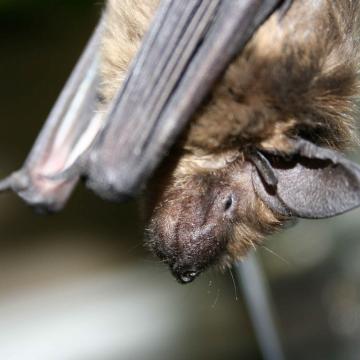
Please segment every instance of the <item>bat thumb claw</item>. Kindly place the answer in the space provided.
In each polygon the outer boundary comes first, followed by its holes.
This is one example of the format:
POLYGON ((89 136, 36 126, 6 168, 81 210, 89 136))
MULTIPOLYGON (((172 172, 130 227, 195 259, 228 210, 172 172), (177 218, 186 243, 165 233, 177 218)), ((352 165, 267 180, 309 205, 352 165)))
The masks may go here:
POLYGON ((22 171, 18 171, 13 173, 4 179, 0 181, 0 192, 11 191, 9 190, 19 191, 23 190, 27 188, 29 184, 29 179, 27 175, 22 171))

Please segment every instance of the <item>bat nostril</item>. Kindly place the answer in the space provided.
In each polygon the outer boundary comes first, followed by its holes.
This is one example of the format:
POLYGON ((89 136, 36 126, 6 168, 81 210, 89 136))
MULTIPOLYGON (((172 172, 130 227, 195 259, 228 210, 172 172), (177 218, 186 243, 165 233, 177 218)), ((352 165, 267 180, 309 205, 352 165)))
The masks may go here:
POLYGON ((191 282, 198 276, 199 272, 193 271, 187 271, 181 274, 180 273, 179 279, 182 283, 186 284, 191 282))
POLYGON ((196 279, 200 273, 201 272, 193 268, 180 268, 176 265, 171 268, 173 274, 178 281, 182 284, 186 284, 190 283, 196 279))
POLYGON ((183 284, 188 284, 195 280, 196 278, 199 274, 199 272, 195 271, 186 271, 181 274, 179 274, 178 280, 183 284))

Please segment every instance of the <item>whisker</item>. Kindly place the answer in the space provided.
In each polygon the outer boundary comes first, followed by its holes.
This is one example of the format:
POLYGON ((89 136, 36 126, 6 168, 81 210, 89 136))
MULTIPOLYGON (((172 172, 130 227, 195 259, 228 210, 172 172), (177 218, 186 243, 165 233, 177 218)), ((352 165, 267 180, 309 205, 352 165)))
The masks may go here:
POLYGON ((251 238, 249 238, 248 240, 247 238, 247 243, 251 245, 255 251, 257 250, 256 246, 251 238))
POLYGON ((141 247, 143 243, 141 242, 143 241, 139 242, 132 247, 128 249, 126 253, 129 254, 131 254, 140 247, 141 247))
POLYGON ((217 293, 213 303, 211 306, 212 309, 216 309, 215 308, 219 300, 220 296, 220 288, 217 288, 217 293))
POLYGON ((237 301, 239 300, 237 288, 235 279, 233 274, 231 268, 229 268, 229 272, 233 283, 234 289, 235 300, 237 301))
POLYGON ((211 309, 215 309, 217 304, 218 304, 221 293, 221 289, 217 286, 217 282, 213 279, 217 277, 218 273, 218 272, 211 268, 209 272, 208 270, 209 277, 213 278, 209 280, 208 285, 208 294, 209 296, 212 292, 212 289, 216 288, 214 289, 216 290, 215 297, 211 305, 211 309))
POLYGON ((261 247, 265 249, 268 252, 279 259, 283 262, 288 265, 291 265, 290 261, 286 259, 277 253, 273 250, 264 245, 261 245, 261 247))

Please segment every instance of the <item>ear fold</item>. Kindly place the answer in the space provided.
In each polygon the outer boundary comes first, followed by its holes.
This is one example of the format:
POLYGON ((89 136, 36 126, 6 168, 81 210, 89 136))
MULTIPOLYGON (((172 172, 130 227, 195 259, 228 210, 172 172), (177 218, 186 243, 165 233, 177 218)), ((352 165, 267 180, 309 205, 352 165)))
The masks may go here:
POLYGON ((304 218, 325 218, 340 214, 360 206, 360 166, 348 160, 336 151, 320 147, 304 140, 296 140, 291 155, 281 156, 280 154, 262 151, 257 161, 262 165, 253 162, 255 166, 252 175, 253 186, 259 197, 274 211, 285 216, 292 216, 304 218), (272 180, 268 182, 270 172, 277 180, 277 183, 272 180))

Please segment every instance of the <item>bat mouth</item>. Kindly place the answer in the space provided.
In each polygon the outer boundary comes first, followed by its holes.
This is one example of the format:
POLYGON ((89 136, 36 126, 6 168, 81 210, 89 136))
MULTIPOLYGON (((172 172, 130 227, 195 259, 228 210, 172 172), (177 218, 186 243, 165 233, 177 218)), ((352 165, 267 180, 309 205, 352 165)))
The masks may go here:
POLYGON ((172 266, 170 266, 171 272, 177 281, 181 284, 188 284, 192 282, 201 274, 202 270, 200 270, 194 267, 181 267, 176 264, 172 266))

